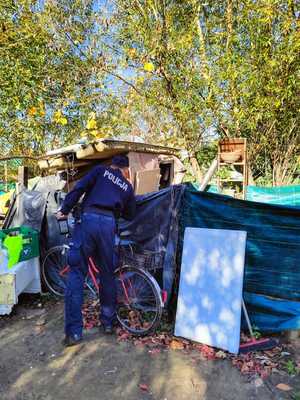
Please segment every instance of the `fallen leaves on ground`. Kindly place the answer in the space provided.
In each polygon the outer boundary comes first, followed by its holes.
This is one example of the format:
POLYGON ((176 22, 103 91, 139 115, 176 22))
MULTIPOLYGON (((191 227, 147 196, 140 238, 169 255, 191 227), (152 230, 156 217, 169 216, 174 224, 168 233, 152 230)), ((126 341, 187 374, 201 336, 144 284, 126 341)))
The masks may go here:
POLYGON ((91 329, 100 325, 99 318, 99 300, 92 299, 88 299, 83 305, 82 309, 83 321, 83 325, 85 329, 91 329))
MULTIPOLYGON (((194 342, 182 338, 174 337, 170 332, 159 332, 142 337, 136 337, 125 330, 119 327, 116 331, 118 342, 131 342, 134 346, 148 348, 148 351, 151 356, 157 356, 163 351, 170 349, 176 351, 181 351, 187 354, 194 353, 190 356, 194 363, 203 360, 229 360, 243 374, 252 377, 263 379, 267 378, 272 372, 277 372, 283 368, 285 357, 291 353, 283 350, 282 346, 278 346, 271 350, 253 352, 245 354, 233 355, 221 350, 213 348, 207 345, 194 342)), ((84 304, 82 311, 84 320, 84 328, 89 329, 99 326, 99 302, 94 300, 90 300, 84 304)), ((246 343, 249 339, 246 334, 242 334, 241 340, 246 343)), ((130 317, 135 318, 136 316, 132 314, 130 317)))
POLYGON ((45 326, 43 325, 38 325, 34 327, 34 331, 35 335, 41 335, 45 333, 45 326))
POLYGON ((257 375, 263 379, 269 376, 273 371, 277 371, 279 366, 279 361, 281 354, 282 348, 278 346, 272 350, 265 351, 260 351, 243 354, 235 356, 230 356, 233 364, 235 366, 239 369, 242 374, 251 375, 257 375))
POLYGON ((276 388, 282 391, 289 391, 293 389, 288 385, 283 383, 279 383, 281 384, 276 385, 276 388))
POLYGON ((149 388, 147 384, 141 384, 140 383, 139 388, 144 391, 149 391, 149 388))
POLYGON ((155 355, 162 353, 160 352, 162 351, 158 348, 154 348, 154 349, 147 351, 150 353, 148 354, 155 355))
POLYGON ((170 344, 170 348, 173 350, 182 350, 184 349, 184 345, 183 342, 176 339, 173 339, 170 344))

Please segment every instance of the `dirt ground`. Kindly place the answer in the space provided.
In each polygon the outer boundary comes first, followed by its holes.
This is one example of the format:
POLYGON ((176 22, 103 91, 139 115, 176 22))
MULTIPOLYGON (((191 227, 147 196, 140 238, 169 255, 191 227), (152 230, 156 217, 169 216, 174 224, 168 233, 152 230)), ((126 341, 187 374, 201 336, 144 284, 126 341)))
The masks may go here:
POLYGON ((245 377, 235 368, 229 360, 218 360, 210 361, 197 359, 197 355, 176 350, 165 349, 155 354, 146 346, 135 346, 130 342, 119 342, 116 336, 107 337, 94 329, 85 333, 85 341, 79 345, 65 350, 61 344, 63 333, 63 304, 59 302, 35 302, 34 306, 22 303, 17 306, 12 316, 0 318, 0 400, 111 400, 117 399, 136 400, 227 400, 258 399, 262 400, 277 399, 300 399, 295 391, 285 392, 277 389, 275 385, 279 382, 295 385, 297 379, 286 376, 272 376, 266 380, 245 377))

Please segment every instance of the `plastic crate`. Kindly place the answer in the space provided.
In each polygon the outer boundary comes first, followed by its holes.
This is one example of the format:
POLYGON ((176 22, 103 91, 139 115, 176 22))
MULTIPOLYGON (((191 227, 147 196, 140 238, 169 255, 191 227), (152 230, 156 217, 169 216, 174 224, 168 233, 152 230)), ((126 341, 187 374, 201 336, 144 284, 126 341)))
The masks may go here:
POLYGON ((17 227, 0 230, 0 240, 4 240, 7 235, 22 235, 23 239, 23 247, 20 255, 19 262, 26 261, 39 256, 39 235, 38 231, 26 226, 20 226, 22 227, 17 227))
POLYGON ((20 262, 13 266, 13 268, 8 272, 0 275, 0 315, 10 314, 14 305, 18 303, 18 298, 21 293, 41 293, 40 266, 39 257, 35 257, 29 260, 20 262))

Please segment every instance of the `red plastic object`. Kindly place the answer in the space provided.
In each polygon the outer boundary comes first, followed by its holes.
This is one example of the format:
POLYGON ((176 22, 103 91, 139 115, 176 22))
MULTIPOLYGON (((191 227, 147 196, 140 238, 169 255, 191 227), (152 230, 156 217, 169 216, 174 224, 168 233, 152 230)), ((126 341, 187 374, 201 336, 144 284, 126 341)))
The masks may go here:
POLYGON ((167 300, 168 294, 167 296, 167 291, 166 290, 162 290, 161 293, 163 303, 165 304, 167 300))

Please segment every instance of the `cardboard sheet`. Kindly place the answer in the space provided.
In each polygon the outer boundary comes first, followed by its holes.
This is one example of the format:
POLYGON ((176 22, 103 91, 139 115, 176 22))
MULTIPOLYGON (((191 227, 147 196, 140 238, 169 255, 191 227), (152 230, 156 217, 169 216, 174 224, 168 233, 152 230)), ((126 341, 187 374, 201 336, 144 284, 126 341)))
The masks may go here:
POLYGON ((175 335, 229 351, 233 353, 238 353, 240 340, 241 307, 246 239, 246 231, 197 228, 186 228, 184 238, 183 250, 176 320, 175 335))
POLYGON ((136 183, 135 194, 139 195, 156 191, 159 189, 160 175, 160 169, 158 168, 156 169, 150 170, 146 170, 138 171, 136 174, 136 183))

